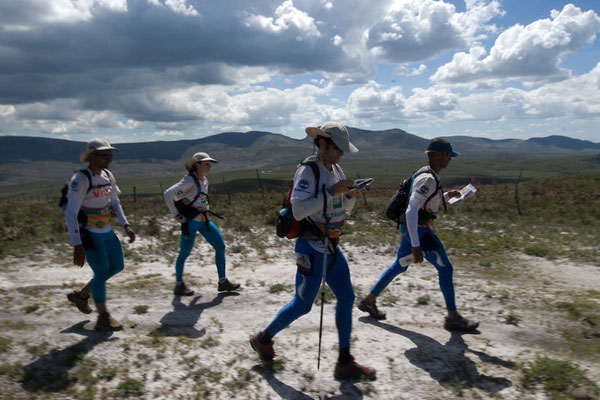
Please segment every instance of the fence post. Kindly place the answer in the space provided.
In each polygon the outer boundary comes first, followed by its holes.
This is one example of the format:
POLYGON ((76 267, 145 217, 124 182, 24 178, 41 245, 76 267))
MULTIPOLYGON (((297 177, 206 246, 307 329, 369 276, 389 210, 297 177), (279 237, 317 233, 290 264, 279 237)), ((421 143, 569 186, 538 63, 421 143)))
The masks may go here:
MULTIPOLYGON (((362 196, 364 204, 367 205, 366 191, 362 193, 362 196)), ((360 179, 360 176, 358 172, 357 173, 357 179, 360 179)))
POLYGON ((260 173, 258 169, 256 169, 257 179, 258 179, 259 191, 261 194, 264 200, 264 189, 260 175, 260 173))
POLYGON ((133 202, 136 203, 136 186, 133 186, 133 202))
POLYGON ((522 216, 522 212, 521 211, 518 193, 518 187, 520 180, 522 176, 523 169, 521 167, 520 172, 518 178, 515 185, 515 198, 518 214, 520 216, 522 216))

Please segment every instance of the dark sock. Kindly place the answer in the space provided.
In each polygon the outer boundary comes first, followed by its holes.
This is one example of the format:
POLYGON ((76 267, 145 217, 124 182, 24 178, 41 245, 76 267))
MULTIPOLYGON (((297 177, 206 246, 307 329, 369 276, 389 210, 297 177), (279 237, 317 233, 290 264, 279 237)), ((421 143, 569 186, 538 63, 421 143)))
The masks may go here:
POLYGON ((273 336, 269 334, 267 330, 263 330, 265 331, 262 331, 258 338, 261 343, 266 344, 270 343, 272 340, 273 336))
POLYGON ((351 355, 350 354, 350 348, 348 347, 340 347, 338 363, 343 364, 351 361, 352 359, 351 355))

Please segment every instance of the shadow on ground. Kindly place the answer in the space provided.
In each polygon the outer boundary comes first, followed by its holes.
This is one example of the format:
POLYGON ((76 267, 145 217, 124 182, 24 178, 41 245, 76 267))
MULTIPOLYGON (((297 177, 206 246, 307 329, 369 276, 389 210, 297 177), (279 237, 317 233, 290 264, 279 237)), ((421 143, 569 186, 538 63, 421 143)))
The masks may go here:
POLYGON ((108 340, 116 340, 116 338, 110 339, 112 332, 102 332, 84 329, 84 325, 90 321, 86 320, 78 323, 60 332, 61 333, 73 333, 85 336, 83 340, 62 350, 57 350, 45 355, 40 356, 37 360, 23 367, 23 376, 22 385, 25 390, 32 392, 42 391, 47 392, 52 392, 61 390, 75 383, 77 378, 69 377, 68 371, 74 367, 79 361, 97 345, 108 340))
POLYGON ((388 331, 405 337, 412 341, 417 347, 405 351, 406 358, 414 365, 428 372, 430 376, 444 386, 449 386, 458 390, 475 387, 495 394, 508 387, 512 386, 512 382, 506 378, 489 376, 479 373, 476 364, 464 354, 468 351, 478 356, 481 361, 495 364, 508 368, 514 368, 514 363, 477 351, 471 351, 463 340, 461 333, 453 332, 448 342, 444 345, 425 335, 375 320, 369 317, 360 317, 359 321, 383 328, 388 331))
POLYGON ((201 296, 195 296, 188 306, 181 301, 181 296, 174 296, 172 302, 173 310, 164 315, 160 321, 161 325, 150 333, 151 336, 167 336, 172 337, 183 336, 194 339, 204 336, 206 332, 204 328, 199 330, 194 327, 199 320, 203 311, 207 309, 221 304, 224 298, 228 296, 239 296, 238 292, 221 292, 209 302, 197 303, 201 296))
MULTIPOLYGON (((276 377, 276 370, 264 363, 251 368, 255 371, 258 372, 273 389, 280 398, 287 400, 313 400, 322 397, 312 397, 293 387, 283 382, 276 377)), ((363 396, 360 390, 356 387, 352 381, 342 381, 340 387, 340 394, 332 397, 326 397, 327 399, 334 400, 334 399, 357 400, 363 399, 363 396)))

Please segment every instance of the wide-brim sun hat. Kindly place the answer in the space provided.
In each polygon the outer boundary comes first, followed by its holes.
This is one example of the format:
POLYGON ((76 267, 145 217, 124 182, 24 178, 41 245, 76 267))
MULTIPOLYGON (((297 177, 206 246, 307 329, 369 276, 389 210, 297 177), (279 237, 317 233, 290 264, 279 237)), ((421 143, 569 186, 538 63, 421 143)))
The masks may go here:
POLYGON ((193 168, 194 164, 206 161, 209 161, 213 163, 217 163, 218 161, 217 160, 210 157, 207 153, 203 152, 196 152, 192 157, 192 158, 186 160, 184 163, 186 170, 190 170, 193 168))
POLYGON ((347 128, 342 124, 335 122, 328 122, 319 127, 307 127, 305 130, 308 135, 315 139, 319 136, 332 139, 335 144, 346 153, 355 153, 359 151, 349 140, 349 134, 347 128))
POLYGON ((436 151, 441 152, 447 152, 452 156, 450 157, 455 157, 460 155, 460 153, 454 150, 449 142, 435 142, 429 144, 427 150, 424 152, 427 153, 436 151))
POLYGON ((85 150, 81 153, 79 158, 81 162, 86 163, 89 159, 89 155, 95 151, 108 150, 112 150, 119 151, 118 149, 110 145, 108 141, 100 138, 94 138, 89 141, 86 145, 85 150))

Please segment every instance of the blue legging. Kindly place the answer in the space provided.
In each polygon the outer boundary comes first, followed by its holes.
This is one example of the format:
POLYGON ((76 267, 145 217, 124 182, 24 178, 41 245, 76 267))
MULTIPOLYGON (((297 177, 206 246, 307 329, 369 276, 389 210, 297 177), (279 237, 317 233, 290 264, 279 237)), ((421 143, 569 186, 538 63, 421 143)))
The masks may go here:
MULTIPOLYGON (((310 311, 319 290, 323 273, 323 254, 315 251, 305 239, 299 238, 296 243, 295 251, 302 254, 307 254, 311 258, 312 266, 311 272, 307 276, 297 271, 295 284, 296 292, 292 301, 282 308, 266 329, 269 334, 273 336, 288 326, 295 320, 310 311)), ((349 347, 352 324, 352 310, 355 297, 350 277, 349 267, 344 255, 338 247, 334 266, 326 271, 326 282, 337 298, 336 311, 336 324, 338 331, 339 347, 349 347)), ((327 255, 327 265, 330 265, 333 255, 327 255)))
POLYGON ((211 221, 209 221, 210 229, 208 229, 205 221, 190 220, 188 223, 189 235, 182 234, 180 241, 180 252, 175 264, 176 276, 176 282, 183 282, 183 273, 185 261, 190 254, 195 242, 196 234, 199 231, 202 235, 215 250, 216 252, 215 260, 219 278, 225 278, 225 244, 222 236, 216 225, 211 221))
POLYGON ((90 233, 94 244, 96 248, 95 250, 85 250, 87 260, 94 273, 91 285, 92 295, 95 303, 102 303, 106 301, 106 281, 124 269, 124 260, 122 247, 120 241, 113 231, 104 233, 90 233))
MULTIPOLYGON (((439 285, 445 300, 447 311, 456 311, 455 298, 455 294, 452 276, 453 276, 453 268, 448 258, 444 247, 439 238, 433 232, 423 227, 418 227, 418 233, 420 240, 428 231, 433 242, 433 246, 438 248, 424 253, 424 258, 432 264, 437 269, 439 281, 439 285)), ((375 286, 371 289, 371 293, 378 297, 397 275, 406 271, 408 267, 402 267, 399 263, 399 259, 411 253, 412 247, 409 236, 406 229, 406 225, 401 226, 402 239, 398 248, 396 260, 381 276, 375 286)))

